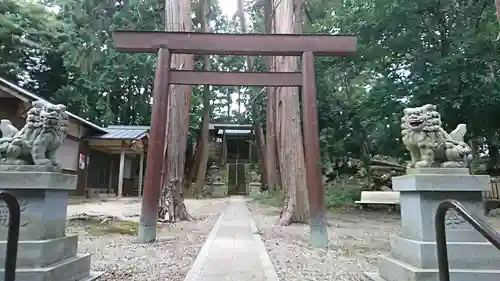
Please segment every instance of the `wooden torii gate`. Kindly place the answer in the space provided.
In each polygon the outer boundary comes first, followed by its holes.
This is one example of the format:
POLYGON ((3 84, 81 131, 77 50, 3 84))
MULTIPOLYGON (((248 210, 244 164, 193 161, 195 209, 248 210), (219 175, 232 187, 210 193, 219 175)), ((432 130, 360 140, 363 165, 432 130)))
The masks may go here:
POLYGON ((164 150, 169 88, 169 84, 194 85, 274 86, 279 87, 302 87, 303 119, 303 134, 306 174, 310 215, 311 245, 315 247, 326 247, 328 242, 325 215, 324 190, 321 173, 318 121, 314 56, 340 56, 352 54, 356 51, 357 38, 353 36, 287 34, 227 34, 188 32, 161 32, 115 31, 113 37, 116 48, 121 51, 134 52, 158 53, 157 64, 154 83, 151 128, 147 158, 143 198, 138 235, 138 242, 151 242, 156 239, 157 221, 157 213, 161 188, 161 179, 164 162, 163 153, 157 153, 164 150), (203 72, 176 70, 171 69, 171 54, 224 55, 253 56, 302 56, 302 72, 297 72, 203 72))

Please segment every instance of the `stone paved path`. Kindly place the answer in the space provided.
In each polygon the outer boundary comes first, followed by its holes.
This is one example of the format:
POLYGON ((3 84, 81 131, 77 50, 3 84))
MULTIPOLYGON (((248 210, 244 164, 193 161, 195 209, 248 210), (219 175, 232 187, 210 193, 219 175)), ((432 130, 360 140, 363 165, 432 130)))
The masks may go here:
POLYGON ((231 197, 228 205, 215 224, 210 234, 200 252, 191 269, 187 275, 184 281, 279 281, 273 265, 269 257, 248 209, 245 203, 245 199, 241 197, 231 197))

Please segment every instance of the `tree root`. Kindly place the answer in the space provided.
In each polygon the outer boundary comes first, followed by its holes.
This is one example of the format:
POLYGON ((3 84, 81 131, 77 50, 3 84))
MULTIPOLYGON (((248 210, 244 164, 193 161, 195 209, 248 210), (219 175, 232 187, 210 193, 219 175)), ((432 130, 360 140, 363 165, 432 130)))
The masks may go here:
POLYGON ((280 219, 279 217, 278 225, 283 226, 288 226, 292 224, 293 222, 293 218, 295 207, 294 209, 293 201, 289 198, 289 194, 286 194, 284 202, 284 206, 280 214, 280 219))

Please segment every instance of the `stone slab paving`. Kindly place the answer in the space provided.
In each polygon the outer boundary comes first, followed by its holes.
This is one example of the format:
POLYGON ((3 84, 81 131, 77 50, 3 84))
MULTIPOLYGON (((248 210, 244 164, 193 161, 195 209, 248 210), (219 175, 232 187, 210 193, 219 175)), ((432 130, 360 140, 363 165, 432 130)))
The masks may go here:
POLYGON ((231 197, 228 205, 224 211, 219 217, 187 276, 184 281, 279 281, 276 272, 262 241, 243 197, 231 197))

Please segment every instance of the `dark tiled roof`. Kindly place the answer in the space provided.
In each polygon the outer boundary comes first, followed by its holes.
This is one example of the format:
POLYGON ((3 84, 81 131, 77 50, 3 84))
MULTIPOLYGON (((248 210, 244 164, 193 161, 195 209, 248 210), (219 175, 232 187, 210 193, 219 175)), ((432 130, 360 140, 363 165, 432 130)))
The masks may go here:
MULTIPOLYGON (((4 86, 10 89, 18 94, 23 96, 27 99, 33 101, 33 100, 45 102, 43 103, 53 104, 48 101, 24 89, 19 86, 4 79, 0 77, 0 85, 4 86)), ((106 132, 107 131, 103 128, 70 112, 66 111, 67 114, 72 118, 82 123, 87 126, 92 128, 102 133, 106 132)))
POLYGON ((108 133, 103 135, 97 136, 92 137, 92 139, 99 139, 122 140, 133 140, 140 139, 147 135, 150 129, 150 126, 122 126, 119 125, 115 126, 109 126, 105 128, 108 133))
POLYGON ((226 130, 219 129, 218 134, 222 134, 224 133, 227 135, 247 135, 252 133, 254 131, 247 129, 224 129, 226 130))
POLYGON ((252 124, 234 124, 216 123, 211 123, 209 124, 209 128, 210 130, 219 129, 250 129, 252 128, 252 124))

